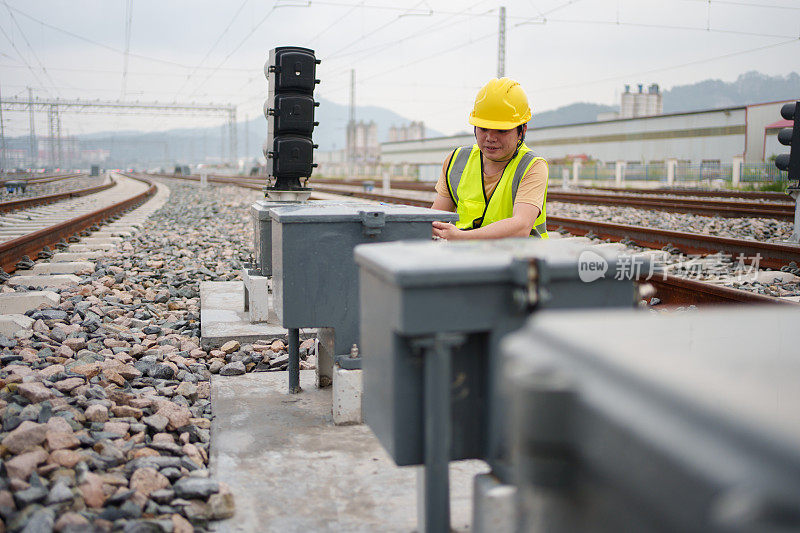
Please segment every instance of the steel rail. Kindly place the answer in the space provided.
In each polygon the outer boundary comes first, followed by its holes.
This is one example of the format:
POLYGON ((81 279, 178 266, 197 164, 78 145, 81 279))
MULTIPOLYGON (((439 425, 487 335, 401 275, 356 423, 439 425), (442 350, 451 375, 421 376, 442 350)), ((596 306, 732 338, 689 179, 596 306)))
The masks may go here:
POLYGON ((708 216, 741 217, 774 218, 787 221, 794 221, 795 204, 785 203, 774 203, 688 198, 670 198, 629 194, 609 194, 559 191, 549 191, 548 200, 570 203, 621 206, 626 206, 636 208, 695 214, 708 216))
POLYGON ((711 254, 720 252, 735 257, 758 258, 759 267, 777 269, 787 265, 792 261, 800 263, 800 245, 761 242, 662 229, 553 216, 547 216, 548 231, 563 229, 575 235, 585 235, 591 233, 602 239, 609 239, 617 241, 624 239, 631 241, 637 245, 649 248, 659 249, 669 246, 677 249, 686 254, 711 254))
POLYGON ((743 304, 759 304, 800 305, 795 302, 774 297, 706 282, 688 279, 670 275, 662 276, 657 274, 648 278, 640 277, 639 284, 651 284, 655 290, 655 296, 664 304, 669 306, 686 305, 743 304))
POLYGON ((83 196, 103 191, 117 185, 112 178, 109 183, 97 186, 54 194, 16 200, 0 202, 0 213, 4 213, 20 209, 30 208, 35 206, 44 205, 68 198, 83 196))
MULTIPOLYGON (((580 188, 611 193, 621 193, 653 195, 691 196, 702 197, 735 198, 750 200, 770 200, 776 202, 784 202, 794 204, 791 198, 786 194, 782 192, 756 191, 713 190, 680 188, 622 188, 591 186, 585 187, 580 188)), ((425 182, 396 179, 390 182, 391 188, 425 191, 433 191, 433 182, 425 182)), ((315 184, 325 183, 335 185, 350 185, 361 186, 366 181, 377 181, 366 179, 356 179, 322 178, 315 181, 315 184)))
POLYGON ((650 189, 646 188, 630 188, 600 187, 586 187, 590 189, 601 190, 616 192, 624 192, 644 194, 666 194, 678 196, 692 196, 703 197, 740 198, 752 200, 759 199, 776 201, 777 202, 792 202, 791 198, 784 192, 756 191, 711 190, 684 188, 664 188, 662 187, 650 189))
MULTIPOLYGON (((552 190, 548 192, 548 200, 582 204, 624 206, 635 208, 687 213, 709 216, 773 218, 793 222, 795 210, 794 203, 784 195, 787 201, 777 202, 749 201, 740 196, 741 200, 727 200, 704 198, 679 198, 662 196, 671 194, 670 190, 661 190, 655 193, 648 190, 638 190, 642 194, 619 190, 613 193, 576 191, 552 190)), ((431 183, 393 181, 390 186, 395 189, 433 192, 431 183)), ((326 180, 315 182, 314 188, 319 188, 320 183, 334 185, 354 186, 363 185, 364 181, 355 182, 344 180, 326 180)))
POLYGON ((102 223, 108 219, 139 205, 156 192, 156 186, 150 180, 127 174, 122 174, 150 185, 147 190, 132 197, 61 223, 34 232, 0 244, 0 265, 8 274, 16 270, 16 263, 25 256, 34 257, 46 246, 53 248, 60 241, 85 230, 96 224, 102 223))
POLYGON ((0 179, 0 185, 3 185, 7 181, 23 181, 29 184, 32 183, 42 183, 75 177, 85 175, 85 173, 79 172, 73 172, 37 175, 26 172, 14 175, 10 174, 5 174, 5 179, 0 179))
MULTIPOLYGON (((578 236, 592 233, 603 239, 621 240, 626 238, 640 246, 658 249, 670 246, 678 249, 687 254, 707 254, 721 252, 735 257, 758 258, 760 267, 778 269, 794 261, 800 265, 800 246, 790 244, 768 243, 669 230, 554 216, 547 216, 548 230, 563 229, 578 236)), ((430 206, 430 202, 416 199, 400 198, 374 193, 351 191, 342 191, 315 186, 313 190, 363 198, 390 203, 398 203, 426 207, 430 206)))

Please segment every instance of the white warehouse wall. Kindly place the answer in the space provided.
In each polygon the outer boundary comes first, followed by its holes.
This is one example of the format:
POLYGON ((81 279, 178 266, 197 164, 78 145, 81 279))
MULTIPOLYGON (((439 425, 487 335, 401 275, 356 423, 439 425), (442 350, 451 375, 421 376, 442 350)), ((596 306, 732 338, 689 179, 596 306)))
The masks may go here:
MULTIPOLYGON (((525 141, 536 154, 552 160, 582 154, 604 162, 621 161, 661 161, 672 158, 698 163, 707 160, 731 161, 735 156, 744 156, 747 162, 764 161, 764 127, 780 118, 779 111, 783 101, 755 105, 704 111, 539 128, 535 127, 535 115, 525 141)), ((455 147, 475 143, 471 133, 453 136, 412 141, 381 143, 381 159, 382 163, 422 165, 440 164, 455 147)))

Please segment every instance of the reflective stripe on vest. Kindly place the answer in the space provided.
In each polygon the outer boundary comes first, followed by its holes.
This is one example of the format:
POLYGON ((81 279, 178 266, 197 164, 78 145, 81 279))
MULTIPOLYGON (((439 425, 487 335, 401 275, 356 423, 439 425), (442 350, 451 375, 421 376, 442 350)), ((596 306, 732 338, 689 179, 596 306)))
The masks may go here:
MULTIPOLYGON (((513 206, 519 184, 534 163, 542 158, 536 157, 523 142, 515 157, 507 165, 487 204, 481 174, 480 153, 477 145, 461 147, 454 151, 446 176, 448 188, 460 218, 457 227, 464 229, 471 229, 485 226, 498 220, 513 217, 513 206), (465 171, 469 178, 462 181, 465 171)), ((530 234, 535 237, 548 238, 546 227, 546 205, 547 183, 545 183, 545 193, 541 211, 530 234)))
POLYGON ((452 199, 456 205, 458 202, 458 198, 457 191, 461 177, 468 161, 470 156, 471 148, 469 147, 462 147, 457 149, 452 157, 448 176, 450 176, 449 180, 451 180, 449 187, 452 199))

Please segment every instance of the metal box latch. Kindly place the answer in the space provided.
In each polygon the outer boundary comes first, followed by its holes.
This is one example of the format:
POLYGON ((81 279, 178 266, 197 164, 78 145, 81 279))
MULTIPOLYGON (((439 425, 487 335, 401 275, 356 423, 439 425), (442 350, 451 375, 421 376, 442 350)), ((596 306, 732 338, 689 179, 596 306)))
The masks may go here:
POLYGON ((512 294, 514 302, 521 312, 529 312, 535 309, 543 301, 550 299, 550 294, 545 286, 549 278, 542 269, 538 259, 534 258, 527 259, 519 258, 513 261, 511 266, 512 276, 517 287, 512 294))
POLYGON ((385 225, 385 213, 381 211, 359 211, 359 213, 363 227, 364 236, 374 236, 379 234, 385 225))

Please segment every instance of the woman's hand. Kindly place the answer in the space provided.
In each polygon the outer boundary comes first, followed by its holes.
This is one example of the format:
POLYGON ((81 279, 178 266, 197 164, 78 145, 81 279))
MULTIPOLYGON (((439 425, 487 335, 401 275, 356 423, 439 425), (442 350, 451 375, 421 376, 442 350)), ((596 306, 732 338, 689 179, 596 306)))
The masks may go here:
POLYGON ((466 238, 465 235, 465 231, 459 229, 454 225, 450 223, 438 221, 431 222, 433 227, 432 232, 434 237, 436 237, 447 240, 457 240, 466 238))

